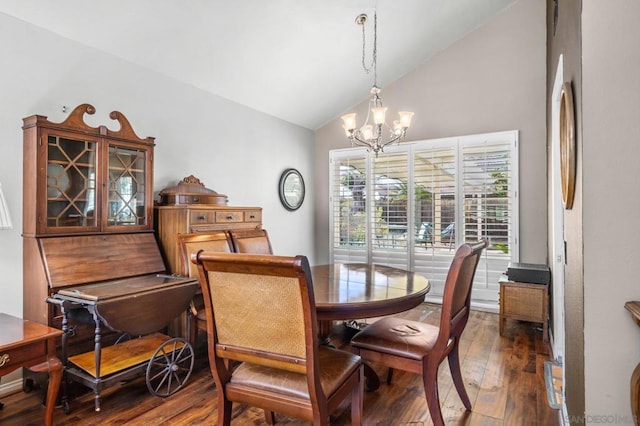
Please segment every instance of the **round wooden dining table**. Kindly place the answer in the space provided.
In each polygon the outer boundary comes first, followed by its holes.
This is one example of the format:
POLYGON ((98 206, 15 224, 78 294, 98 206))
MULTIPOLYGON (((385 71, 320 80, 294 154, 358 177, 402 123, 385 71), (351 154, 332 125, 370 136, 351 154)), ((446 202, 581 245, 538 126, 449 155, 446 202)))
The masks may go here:
MULTIPOLYGON (((334 321, 354 320, 396 314, 413 308, 423 302, 430 289, 430 283, 425 277, 413 272, 397 268, 368 263, 351 263, 345 264, 336 263, 311 267, 316 311, 319 329, 319 339, 322 344, 331 344, 330 338, 334 321)), ((372 369, 365 365, 365 374, 367 378, 367 388, 374 391, 379 385, 378 377, 372 369)))
POLYGON ((423 302, 425 296, 430 289, 429 281, 417 273, 397 268, 374 264, 354 263, 342 264, 336 264, 319 265, 311 267, 317 318, 320 322, 366 318, 389 315, 409 310, 423 302))

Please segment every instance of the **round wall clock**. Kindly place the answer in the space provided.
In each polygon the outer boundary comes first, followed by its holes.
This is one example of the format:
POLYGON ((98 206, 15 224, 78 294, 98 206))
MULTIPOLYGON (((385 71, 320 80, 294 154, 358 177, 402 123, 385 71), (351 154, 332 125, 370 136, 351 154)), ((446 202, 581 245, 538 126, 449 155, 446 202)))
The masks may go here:
POLYGON ((280 199, 283 205, 287 210, 294 211, 300 208, 304 200, 305 192, 305 186, 304 181, 300 173, 296 169, 288 168, 281 174, 279 185, 279 193, 280 199))
POLYGON ((561 174, 562 196, 564 205, 566 209, 571 209, 573 204, 575 188, 576 162, 575 129, 574 109, 573 96, 570 82, 565 82, 562 88, 560 104, 560 115, 559 119, 560 135, 560 160, 561 174))

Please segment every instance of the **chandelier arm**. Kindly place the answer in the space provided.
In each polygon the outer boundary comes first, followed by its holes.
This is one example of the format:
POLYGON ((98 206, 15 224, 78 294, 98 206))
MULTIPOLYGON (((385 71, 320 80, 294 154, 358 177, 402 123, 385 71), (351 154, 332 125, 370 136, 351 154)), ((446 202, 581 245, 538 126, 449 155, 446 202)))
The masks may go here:
POLYGON ((381 148, 383 148, 395 142, 400 140, 404 135, 402 134, 398 135, 395 135, 393 138, 386 142, 382 144, 381 143, 381 148))
POLYGON ((366 140, 362 139, 361 139, 355 134, 349 138, 353 140, 351 141, 356 145, 366 147, 371 150, 375 144, 366 140))
POLYGON ((349 139, 356 145, 365 147, 369 150, 373 150, 375 152, 382 152, 384 148, 393 143, 403 138, 405 134, 396 135, 392 138, 384 143, 380 143, 380 138, 375 138, 370 141, 361 139, 355 134, 349 139))

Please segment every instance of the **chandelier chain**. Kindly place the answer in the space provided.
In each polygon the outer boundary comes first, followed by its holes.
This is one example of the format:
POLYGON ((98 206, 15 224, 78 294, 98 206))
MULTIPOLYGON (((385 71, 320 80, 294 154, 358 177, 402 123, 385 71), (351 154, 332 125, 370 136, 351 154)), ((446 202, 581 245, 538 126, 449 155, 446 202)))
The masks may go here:
POLYGON ((374 86, 377 86, 377 13, 378 12, 374 11, 374 22, 373 45, 371 63, 368 68, 365 61, 366 55, 366 46, 365 25, 366 19, 360 24, 362 27, 362 66, 365 72, 368 74, 373 70, 374 74, 374 86))

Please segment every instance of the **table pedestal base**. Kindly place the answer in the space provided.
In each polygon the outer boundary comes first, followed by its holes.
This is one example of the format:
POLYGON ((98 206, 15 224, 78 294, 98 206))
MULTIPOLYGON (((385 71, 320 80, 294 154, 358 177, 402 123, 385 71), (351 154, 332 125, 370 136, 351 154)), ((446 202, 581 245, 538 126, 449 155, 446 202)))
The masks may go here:
MULTIPOLYGON (((336 347, 331 340, 331 336, 334 331, 333 321, 325 321, 322 320, 318 321, 319 329, 319 344, 332 347, 336 347)), ((365 362, 364 364, 365 386, 365 390, 369 391, 373 391, 378 389, 380 385, 380 381, 377 374, 370 365, 365 362)), ((341 340, 343 343, 340 348, 342 349, 344 345, 349 344, 352 336, 360 330, 346 326, 345 324, 341 324, 339 334, 342 336, 341 340)))

